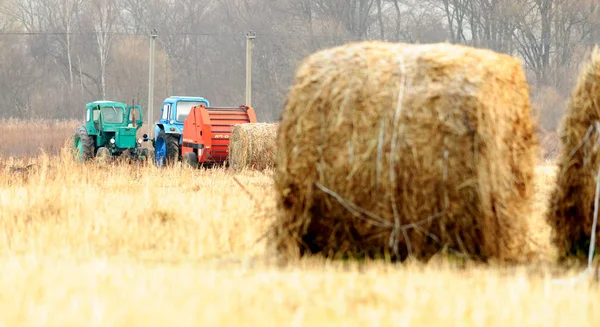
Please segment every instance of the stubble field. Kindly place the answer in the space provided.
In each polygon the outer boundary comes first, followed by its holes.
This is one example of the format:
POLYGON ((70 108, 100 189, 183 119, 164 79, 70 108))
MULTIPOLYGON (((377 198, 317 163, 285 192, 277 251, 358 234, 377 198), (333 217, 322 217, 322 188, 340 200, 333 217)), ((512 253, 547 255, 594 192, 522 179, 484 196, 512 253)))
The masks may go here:
MULTIPOLYGON (((595 326, 600 319, 600 290, 596 282, 587 278, 573 284, 556 284, 553 280, 573 277, 581 271, 581 267, 564 268, 555 263, 547 225, 542 221, 545 203, 556 172, 551 164, 541 165, 537 171, 537 213, 528 219, 532 228, 531 243, 540 255, 535 262, 517 267, 463 263, 441 256, 427 263, 392 264, 380 261, 334 262, 313 258, 283 264, 267 248, 263 237, 274 217, 274 194, 271 180, 272 172, 236 171, 225 169, 199 170, 177 168, 159 169, 149 166, 74 164, 64 150, 55 154, 43 153, 28 157, 0 156, 0 326, 318 326, 322 325, 371 326, 595 326)), ((0 136, 5 145, 13 135, 2 129, 0 136)), ((72 134, 69 126, 63 127, 65 136, 72 134)), ((55 141, 63 146, 65 139, 55 141)))

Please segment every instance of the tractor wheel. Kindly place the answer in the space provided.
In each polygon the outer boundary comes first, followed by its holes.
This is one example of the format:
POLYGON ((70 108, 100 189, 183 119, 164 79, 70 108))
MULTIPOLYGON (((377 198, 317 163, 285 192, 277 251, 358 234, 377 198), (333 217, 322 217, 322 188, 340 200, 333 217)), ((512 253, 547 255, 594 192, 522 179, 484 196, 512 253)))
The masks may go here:
POLYGON ((143 148, 140 150, 140 154, 139 157, 140 161, 145 162, 149 159, 149 149, 145 148, 143 148))
POLYGON ((73 135, 74 147, 74 160, 79 162, 83 162, 92 159, 94 155, 94 141, 93 137, 88 135, 87 131, 84 126, 78 127, 73 135))
POLYGON ((182 159, 183 165, 186 167, 197 168, 198 166, 198 156, 193 152, 189 152, 185 154, 182 159))
POLYGON ((96 156, 98 162, 102 164, 108 163, 110 161, 111 157, 111 155, 109 149, 105 147, 101 147, 97 149, 96 156))
POLYGON ((155 160, 158 167, 163 167, 167 165, 174 165, 179 159, 179 150, 178 139, 175 135, 167 134, 162 130, 156 135, 155 150, 155 160))

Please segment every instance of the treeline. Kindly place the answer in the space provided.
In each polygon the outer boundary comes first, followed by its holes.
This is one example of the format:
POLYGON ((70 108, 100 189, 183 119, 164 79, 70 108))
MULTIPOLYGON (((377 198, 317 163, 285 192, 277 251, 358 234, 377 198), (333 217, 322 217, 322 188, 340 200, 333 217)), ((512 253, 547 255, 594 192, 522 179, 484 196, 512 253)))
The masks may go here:
POLYGON ((598 2, 591 0, 0 0, 0 117, 39 118, 79 118, 85 102, 105 98, 147 105, 149 34, 154 27, 158 31, 155 76, 155 115, 163 98, 170 95, 203 95, 216 105, 237 105, 245 102, 245 33, 250 30, 256 32, 253 60, 253 105, 262 121, 277 120, 295 69, 300 60, 316 50, 352 41, 379 39, 412 43, 449 42, 488 48, 520 57, 527 71, 534 101, 539 109, 543 128, 552 131, 561 115, 582 59, 600 39, 600 15, 598 2))

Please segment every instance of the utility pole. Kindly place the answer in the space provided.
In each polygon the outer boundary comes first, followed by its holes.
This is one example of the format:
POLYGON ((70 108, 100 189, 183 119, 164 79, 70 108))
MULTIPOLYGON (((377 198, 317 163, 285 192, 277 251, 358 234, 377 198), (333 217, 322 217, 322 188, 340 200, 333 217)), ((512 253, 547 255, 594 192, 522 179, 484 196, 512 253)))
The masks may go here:
POLYGON ((153 131, 154 133, 153 122, 154 122, 153 115, 153 102, 154 80, 154 59, 155 41, 157 37, 157 31, 154 27, 150 34, 151 38, 150 40, 149 69, 148 99, 148 135, 150 139, 154 138, 153 131))
POLYGON ((246 104, 247 106, 251 106, 251 78, 252 73, 251 69, 252 53, 252 49, 253 41, 256 37, 256 35, 253 31, 249 31, 246 35, 246 104))

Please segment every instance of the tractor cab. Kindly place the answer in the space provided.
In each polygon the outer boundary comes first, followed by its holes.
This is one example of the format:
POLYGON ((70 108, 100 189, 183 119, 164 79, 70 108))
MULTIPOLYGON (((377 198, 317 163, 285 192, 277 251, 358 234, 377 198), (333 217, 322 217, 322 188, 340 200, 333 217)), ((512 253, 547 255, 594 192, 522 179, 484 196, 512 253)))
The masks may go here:
POLYGON ((141 153, 141 147, 142 139, 136 139, 137 131, 142 127, 143 123, 142 111, 140 105, 130 106, 124 103, 112 101, 97 101, 86 104, 85 124, 76 131, 74 136, 75 142, 75 146, 83 160, 95 157, 103 157, 118 156, 127 151, 134 157, 141 153))
POLYGON ((127 110, 124 104, 114 103, 95 103, 88 107, 88 113, 91 109, 92 125, 93 131, 96 133, 103 130, 104 126, 108 127, 108 128, 113 130, 119 126, 124 125, 125 119, 125 114, 127 110))
POLYGON ((99 136, 97 140, 97 145, 100 146, 106 141, 110 142, 110 138, 118 138, 122 141, 118 145, 122 148, 127 148, 131 147, 130 140, 121 137, 133 135, 133 139, 135 142, 136 131, 143 125, 141 107, 139 106, 128 106, 124 103, 109 101, 97 101, 86 104, 87 118, 86 128, 89 134, 99 136))
POLYGON ((161 116, 159 122, 154 127, 155 135, 158 135, 161 130, 168 134, 172 134, 181 135, 183 132, 183 126, 185 120, 191 111, 192 107, 202 105, 209 107, 210 103, 206 98, 200 97, 172 96, 165 99, 161 111, 161 116))
POLYGON ((210 107, 210 103, 205 97, 172 96, 167 98, 163 101, 163 105, 159 122, 154 125, 154 132, 155 138, 151 141, 155 149, 155 157, 156 163, 159 167, 165 165, 167 161, 176 161, 180 160, 182 155, 181 151, 184 122, 188 116, 193 107, 198 106, 210 107))

